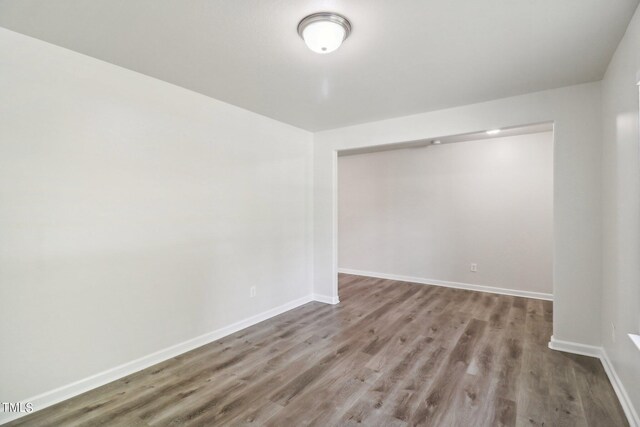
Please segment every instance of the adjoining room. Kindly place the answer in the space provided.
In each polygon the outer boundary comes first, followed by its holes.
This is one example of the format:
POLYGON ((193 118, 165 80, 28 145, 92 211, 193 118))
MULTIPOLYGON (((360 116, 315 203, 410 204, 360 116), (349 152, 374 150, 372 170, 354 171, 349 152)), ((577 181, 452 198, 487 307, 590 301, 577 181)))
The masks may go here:
POLYGON ((552 124, 542 124, 453 136, 386 147, 340 151, 338 163, 339 272, 343 273, 468 289, 553 300, 553 141, 552 124))

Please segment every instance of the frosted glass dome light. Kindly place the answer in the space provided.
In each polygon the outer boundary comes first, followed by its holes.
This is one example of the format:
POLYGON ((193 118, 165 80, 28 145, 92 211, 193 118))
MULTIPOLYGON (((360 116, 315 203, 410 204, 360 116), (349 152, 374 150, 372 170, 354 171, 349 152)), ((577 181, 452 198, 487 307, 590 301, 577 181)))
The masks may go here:
POLYGON ((351 25, 347 19, 335 13, 321 12, 306 16, 298 25, 298 32, 305 42, 309 49, 317 53, 324 54, 332 52, 339 48, 343 41, 347 38, 351 31, 351 25))

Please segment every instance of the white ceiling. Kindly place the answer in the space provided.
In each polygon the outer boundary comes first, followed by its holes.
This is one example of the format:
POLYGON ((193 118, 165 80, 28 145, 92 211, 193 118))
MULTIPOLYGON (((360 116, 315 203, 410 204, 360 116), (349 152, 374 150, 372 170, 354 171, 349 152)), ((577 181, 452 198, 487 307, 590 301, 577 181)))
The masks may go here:
POLYGON ((329 0, 321 1, 277 0, 0 0, 0 26, 17 31, 175 84, 312 131, 455 106, 601 79, 611 56, 638 4, 638 0, 329 0), (308 50, 295 31, 299 20, 310 13, 327 10, 341 13, 350 19, 354 31, 338 52, 320 56, 308 50))

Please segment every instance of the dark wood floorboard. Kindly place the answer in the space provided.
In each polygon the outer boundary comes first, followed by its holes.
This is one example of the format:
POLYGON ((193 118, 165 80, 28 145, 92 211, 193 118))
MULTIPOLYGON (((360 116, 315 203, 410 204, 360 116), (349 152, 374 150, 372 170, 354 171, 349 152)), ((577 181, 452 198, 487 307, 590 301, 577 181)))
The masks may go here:
POLYGON ((545 301, 340 274, 340 305, 334 306, 314 302, 114 382, 8 424, 18 426, 166 426, 170 425, 297 426, 303 425, 320 426, 628 426, 626 418, 598 359, 552 351, 547 346, 552 330, 552 304, 545 301))

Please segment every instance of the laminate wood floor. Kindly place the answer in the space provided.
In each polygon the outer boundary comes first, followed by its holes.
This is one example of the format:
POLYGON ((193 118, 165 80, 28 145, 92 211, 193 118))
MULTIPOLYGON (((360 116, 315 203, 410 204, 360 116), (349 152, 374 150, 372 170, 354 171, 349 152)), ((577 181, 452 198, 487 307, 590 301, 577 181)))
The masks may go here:
POLYGON ((354 276, 340 275, 340 305, 334 306, 313 302, 195 350, 13 422, 12 425, 92 426, 99 425, 147 426, 170 425, 364 426, 628 426, 623 412, 599 360, 553 351, 547 348, 552 329, 552 304, 545 301, 354 276))

